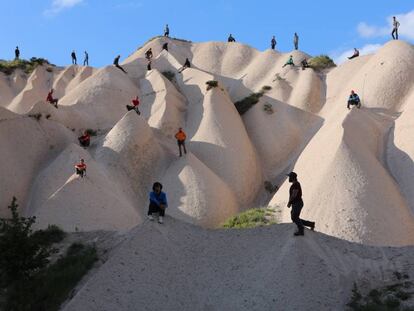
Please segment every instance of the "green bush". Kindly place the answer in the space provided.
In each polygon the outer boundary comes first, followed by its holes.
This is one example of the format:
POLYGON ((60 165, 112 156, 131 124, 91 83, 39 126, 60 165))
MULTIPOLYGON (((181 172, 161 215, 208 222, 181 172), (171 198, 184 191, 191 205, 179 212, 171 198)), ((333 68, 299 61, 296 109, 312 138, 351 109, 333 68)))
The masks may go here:
POLYGON ((262 89, 264 92, 269 91, 273 88, 272 87, 267 85, 266 85, 262 87, 262 89))
POLYGON ((97 130, 96 130, 89 128, 84 131, 86 132, 91 136, 97 136, 97 130))
POLYGON ((29 60, 20 59, 11 61, 7 61, 1 60, 0 63, 0 72, 2 72, 8 75, 12 74, 16 69, 20 69, 24 71, 25 73, 29 74, 38 66, 47 65, 51 65, 46 59, 33 57, 28 61, 29 60))
POLYGON ((213 88, 218 87, 218 81, 212 80, 206 82, 207 86, 207 91, 213 88))
POLYGON ((266 218, 266 214, 268 210, 264 208, 254 208, 256 209, 251 209, 232 217, 226 221, 223 225, 224 228, 233 228, 238 229, 251 228, 268 225, 276 223, 266 218))
POLYGON ((332 59, 329 56, 325 55, 319 55, 308 60, 309 67, 319 71, 322 70, 329 68, 336 67, 336 65, 332 59))
POLYGON ((240 115, 242 115, 248 111, 251 107, 259 102, 260 96, 261 98, 264 94, 263 90, 259 92, 250 94, 250 95, 239 101, 235 102, 235 106, 240 115))
POLYGON ((163 71, 162 73, 168 80, 172 82, 175 77, 175 73, 171 71, 163 71))

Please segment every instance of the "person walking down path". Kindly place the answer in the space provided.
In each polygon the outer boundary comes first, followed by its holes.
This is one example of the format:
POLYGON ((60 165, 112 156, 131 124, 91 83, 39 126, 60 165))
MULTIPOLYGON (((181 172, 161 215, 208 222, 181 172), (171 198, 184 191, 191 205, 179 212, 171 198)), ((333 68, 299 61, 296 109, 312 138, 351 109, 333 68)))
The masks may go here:
POLYGON ((79 142, 82 147, 89 147, 90 145, 90 135, 88 131, 85 131, 84 134, 79 137, 78 138, 79 142))
POLYGON ((164 35, 165 37, 169 37, 169 34, 170 32, 168 24, 166 24, 164 31, 164 35))
POLYGON ((80 162, 75 165, 76 174, 81 176, 79 177, 83 178, 85 175, 86 177, 86 165, 83 158, 82 160, 81 158, 80 162))
POLYGON ((83 65, 85 66, 89 66, 89 56, 87 52, 88 51, 84 51, 84 58, 83 65))
POLYGON ((19 60, 20 56, 20 51, 18 47, 19 46, 16 46, 15 51, 15 60, 19 60))
POLYGON ((281 67, 283 68, 288 65, 293 66, 295 66, 293 61, 293 57, 294 56, 290 55, 288 61, 281 67))
POLYGON ((126 74, 127 72, 119 65, 120 55, 118 55, 114 60, 113 62, 114 66, 118 68, 126 74))
POLYGON ((348 109, 352 109, 349 107, 353 105, 357 106, 357 108, 360 108, 361 106, 361 102, 359 96, 352 90, 350 95, 348 99, 347 106, 348 109))
POLYGON ((188 58, 186 58, 186 60, 184 64, 178 71, 180 73, 186 69, 186 68, 190 68, 191 66, 190 62, 188 58))
POLYGON ((231 35, 233 34, 230 34, 228 38, 228 42, 236 42, 235 38, 231 35))
POLYGON ((277 43, 274 35, 271 40, 271 49, 274 50, 275 50, 276 45, 277 43))
POLYGON ((151 222, 152 221, 154 220, 153 213, 159 213, 158 223, 162 224, 163 223, 163 219, 165 215, 165 211, 168 206, 166 193, 161 191, 163 187, 162 184, 156 181, 153 185, 152 190, 153 190, 149 195, 149 200, 150 200, 148 212, 148 218, 151 222))
POLYGON ((51 89, 48 94, 46 100, 49 103, 55 106, 55 108, 58 108, 58 99, 53 97, 53 95, 54 89, 51 89))
POLYGON ((77 63, 77 59, 75 51, 73 50, 71 54, 72 64, 76 65, 77 63))
POLYGON ((293 41, 295 50, 298 50, 299 38, 299 37, 295 31, 294 35, 294 39, 293 41))
POLYGON ((152 59, 153 55, 152 48, 149 48, 145 53, 145 58, 149 61, 152 59))
POLYGON ((289 192, 289 200, 287 206, 288 208, 292 207, 291 214, 291 218, 293 222, 297 225, 298 230, 293 234, 296 236, 304 236, 304 227, 309 227, 313 231, 315 227, 315 222, 308 221, 306 220, 300 219, 300 214, 302 209, 304 205, 302 198, 302 191, 301 186, 297 179, 297 174, 293 171, 286 175, 289 177, 289 182, 292 183, 289 192))
POLYGON ((359 53, 360 53, 358 49, 354 48, 354 51, 352 56, 348 57, 349 60, 354 58, 359 57, 359 53))
POLYGON ((182 128, 179 128, 179 130, 175 135, 176 140, 177 138, 177 142, 179 149, 179 156, 182 157, 182 148, 183 146, 184 153, 187 154, 186 148, 185 145, 186 135, 182 128))
POLYGON ((132 99, 131 103, 133 104, 131 105, 126 105, 126 107, 128 111, 133 110, 135 110, 138 115, 140 115, 140 111, 139 111, 138 107, 140 103, 138 96, 135 97, 137 98, 132 99))
POLYGON ((398 29, 400 25, 400 24, 397 20, 395 16, 393 16, 393 29, 391 34, 393 39, 396 40, 398 40, 398 29))

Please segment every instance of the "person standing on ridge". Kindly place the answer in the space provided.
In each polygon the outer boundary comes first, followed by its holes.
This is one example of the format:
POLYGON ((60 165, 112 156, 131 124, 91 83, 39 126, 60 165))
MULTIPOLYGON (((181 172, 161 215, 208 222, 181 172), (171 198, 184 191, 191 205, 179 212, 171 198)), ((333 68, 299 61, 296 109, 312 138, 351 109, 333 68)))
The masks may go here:
POLYGON ((90 135, 88 131, 84 131, 84 134, 79 137, 78 138, 79 142, 82 147, 89 147, 90 145, 90 135))
POLYGON ((88 51, 84 51, 84 58, 83 65, 85 66, 89 66, 89 56, 87 52, 88 51))
POLYGON ((275 50, 276 45, 277 43, 274 35, 271 40, 271 49, 274 50, 275 50))
POLYGON ((53 95, 54 89, 51 89, 48 94, 46 100, 49 103, 55 106, 55 108, 58 108, 57 103, 58 105, 58 99, 53 97, 53 95))
POLYGON ((182 157, 182 152, 181 148, 182 146, 185 154, 187 153, 185 145, 186 135, 184 131, 183 131, 181 127, 180 127, 178 132, 175 135, 176 140, 177 138, 177 142, 179 149, 179 156, 182 157))
POLYGON ((359 57, 359 53, 360 53, 358 49, 354 48, 354 52, 352 56, 348 57, 349 60, 354 58, 359 57))
POLYGON ((299 37, 295 31, 294 35, 294 39, 293 41, 295 50, 298 50, 299 38, 299 37))
POLYGON ((149 203, 148 218, 151 221, 155 220, 154 219, 152 214, 155 213, 159 213, 158 223, 162 224, 163 222, 163 218, 165 215, 165 210, 168 206, 166 193, 162 192, 162 184, 156 181, 153 185, 152 190, 153 190, 149 195, 150 205, 149 203))
POLYGON ((126 74, 127 72, 119 65, 120 55, 118 55, 114 60, 113 62, 114 66, 118 68, 126 74))
POLYGON ((138 96, 136 96, 136 98, 131 101, 132 105, 126 105, 127 110, 129 111, 131 110, 135 110, 138 115, 140 115, 140 111, 139 111, 138 107, 140 103, 138 96))
POLYGON ((169 32, 170 32, 168 24, 166 24, 164 31, 164 35, 165 37, 169 37, 169 32))
POLYGON ((393 39, 396 40, 398 40, 398 29, 400 25, 401 24, 397 21, 395 16, 393 16, 393 29, 391 34, 393 39), (395 33, 395 37, 394 35, 395 33))
POLYGON ((289 192, 289 200, 287 206, 288 208, 292 207, 291 214, 291 218, 293 222, 297 225, 298 230, 293 234, 296 236, 304 236, 304 227, 309 227, 313 231, 315 227, 315 222, 308 221, 306 220, 300 219, 300 214, 304 204, 302 198, 302 191, 301 186, 297 179, 297 174, 293 171, 286 175, 289 177, 289 182, 292 183, 289 192))
POLYGON ((20 51, 18 47, 19 46, 16 46, 15 53, 15 60, 19 60, 20 55, 20 51))
POLYGON ((360 108, 361 106, 361 102, 359 96, 352 90, 351 89, 351 93, 348 99, 347 106, 348 109, 352 109, 349 107, 353 105, 357 106, 357 108, 360 108))
POLYGON ((76 65, 77 64, 77 60, 75 51, 73 50, 71 54, 72 64, 76 65))
POLYGON ((81 158, 80 162, 75 165, 76 174, 81 176, 82 179, 86 174, 86 165, 83 158, 82 160, 81 158))
POLYGON ((235 38, 231 35, 233 34, 230 34, 228 38, 228 42, 236 42, 235 38))

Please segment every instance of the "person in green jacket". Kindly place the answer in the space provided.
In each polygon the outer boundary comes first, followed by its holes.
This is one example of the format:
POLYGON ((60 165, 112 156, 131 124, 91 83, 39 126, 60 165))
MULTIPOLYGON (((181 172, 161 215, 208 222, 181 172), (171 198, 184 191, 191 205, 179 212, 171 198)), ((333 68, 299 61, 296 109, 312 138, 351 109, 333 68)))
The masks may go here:
POLYGON ((293 57, 294 56, 290 55, 288 61, 284 64, 282 68, 283 68, 288 65, 293 66, 294 66, 293 57))

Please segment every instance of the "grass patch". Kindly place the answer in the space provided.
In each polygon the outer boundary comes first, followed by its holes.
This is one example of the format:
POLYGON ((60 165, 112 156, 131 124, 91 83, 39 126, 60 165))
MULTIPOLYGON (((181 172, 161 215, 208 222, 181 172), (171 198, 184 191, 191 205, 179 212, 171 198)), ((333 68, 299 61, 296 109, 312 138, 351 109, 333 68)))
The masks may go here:
POLYGON ((239 101, 235 102, 235 106, 238 111, 240 115, 242 115, 248 111, 252 106, 258 103, 260 99, 264 94, 263 90, 259 92, 250 94, 250 95, 239 101))
POLYGON ((170 82, 174 82, 173 81, 175 77, 175 73, 171 71, 163 71, 162 73, 170 82))
POLYGON ((84 131, 86 132, 91 136, 97 136, 97 132, 99 131, 95 130, 89 128, 84 131))
POLYGON ((41 119, 42 115, 41 113, 38 113, 34 114, 28 114, 28 116, 37 120, 38 121, 41 119))
POLYGON ((273 88, 272 87, 267 85, 266 85, 262 87, 262 89, 264 92, 269 91, 273 88))
POLYGON ((319 71, 330 68, 335 67, 336 67, 336 65, 332 59, 329 56, 325 55, 320 55, 309 59, 308 63, 310 68, 312 68, 315 70, 319 71))
POLYGON ((55 65, 50 64, 48 60, 41 58, 32 57, 30 60, 18 59, 19 60, 7 61, 1 60, 0 63, 0 72, 2 72, 8 75, 12 74, 16 69, 20 69, 24 71, 26 74, 30 74, 33 71, 39 66, 45 65, 49 65, 53 66, 55 65))
POLYGON ((210 80, 206 82, 207 87, 206 89, 207 91, 213 88, 218 87, 218 81, 212 80, 210 80))
POLYGON ((226 221, 223 225, 224 228, 242 229, 258 227, 264 226, 277 223, 268 219, 266 214, 268 210, 264 208, 254 208, 256 209, 251 209, 232 217, 226 221))
POLYGON ((55 225, 49 225, 46 229, 42 230, 38 230, 33 233, 31 238, 35 240, 34 241, 40 245, 49 246, 55 243, 57 243, 61 241, 65 238, 66 234, 62 229, 55 225))

